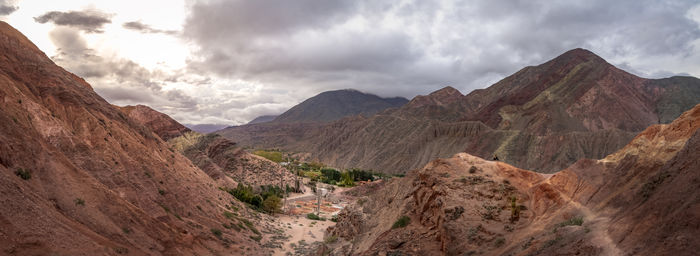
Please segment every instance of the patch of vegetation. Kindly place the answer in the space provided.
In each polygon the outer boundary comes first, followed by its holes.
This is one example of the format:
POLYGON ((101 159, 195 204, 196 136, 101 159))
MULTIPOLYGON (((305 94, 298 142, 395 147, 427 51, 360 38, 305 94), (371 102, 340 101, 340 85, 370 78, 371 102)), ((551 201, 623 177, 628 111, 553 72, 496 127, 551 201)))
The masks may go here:
POLYGON ((473 174, 477 172, 478 170, 479 169, 475 166, 471 166, 468 171, 470 174, 473 174))
POLYGON ((164 195, 166 193, 165 190, 161 189, 158 189, 158 193, 161 195, 164 195))
POLYGON ((149 172, 144 172, 144 175, 149 178, 153 177, 152 176, 149 172))
POLYGON ((124 228, 122 228, 123 233, 128 234, 132 232, 132 230, 126 227, 124 228))
POLYGON ((129 250, 127 248, 121 247, 115 247, 114 250, 117 254, 128 254, 129 250))
POLYGON ((284 158, 282 152, 278 151, 268 150, 257 150, 252 153, 254 154, 263 157, 269 160, 274 162, 279 163, 284 161, 284 158))
POLYGON ((249 230, 258 235, 260 235, 260 233, 255 227, 252 222, 249 221, 245 219, 239 219, 239 221, 243 222, 248 228, 249 230))
POLYGON ((320 220, 321 218, 317 215, 313 213, 309 213, 308 215, 307 213, 307 218, 313 220, 320 220))
POLYGON ((649 181, 643 185, 640 191, 640 193, 644 199, 645 201, 651 196, 658 186, 662 184, 666 178, 671 177, 671 174, 670 174, 666 172, 661 172, 655 176, 649 181))
POLYGON ((557 236, 556 238, 546 241, 543 245, 541 249, 544 249, 552 246, 562 240, 562 238, 561 236, 557 236))
POLYGON ((30 174, 29 170, 24 170, 21 168, 17 168, 17 171, 16 169, 15 174, 24 180, 28 180, 31 179, 31 172, 30 174))
POLYGON ((495 220, 498 216, 498 207, 494 205, 490 205, 485 203, 481 206, 486 210, 482 213, 481 214, 482 218, 486 220, 495 220))
POLYGON ((283 190, 278 186, 267 185, 265 186, 260 186, 259 192, 257 192, 250 186, 246 186, 240 183, 239 183, 236 189, 219 188, 227 192, 243 202, 249 204, 255 208, 270 213, 280 212, 281 206, 281 198, 283 194, 283 190))
POLYGON ((583 217, 577 216, 578 217, 573 217, 568 220, 565 221, 558 224, 557 223, 557 227, 574 226, 572 225, 581 226, 583 223, 583 217))
POLYGON ((470 228, 467 233, 467 238, 471 241, 475 240, 476 239, 479 232, 482 228, 482 227, 479 223, 479 225, 474 227, 470 227, 470 228))
POLYGON ((335 235, 331 235, 333 236, 329 236, 324 239, 324 242, 327 244, 331 244, 337 241, 338 237, 335 235))
POLYGON ((234 214, 233 213, 228 211, 224 211, 223 214, 226 218, 231 219, 235 218, 234 217, 234 214))
POLYGON ((398 228, 402 228, 405 227, 410 224, 411 219, 407 216, 402 216, 392 225, 392 229, 398 228))
POLYGON ((500 237, 496 239, 494 243, 494 246, 498 248, 499 247, 503 246, 505 243, 505 239, 504 237, 500 237))
POLYGON ((270 195, 263 201, 262 205, 262 209, 267 212, 273 214, 277 212, 281 212, 282 203, 280 198, 275 195, 270 195))
POLYGON ((330 220, 333 222, 338 222, 339 220, 339 219, 338 215, 333 215, 330 220))
POLYGON ((480 184, 484 182, 485 181, 484 177, 480 176, 469 176, 467 177, 463 177, 457 180, 458 181, 462 183, 473 185, 480 184))
POLYGON ((80 198, 76 198, 74 201, 75 204, 78 205, 84 206, 85 205, 85 201, 84 200, 80 198))
POLYGON ((521 208, 518 204, 517 206, 517 199, 514 195, 512 198, 511 196, 511 214, 510 221, 513 222, 514 222, 520 219, 519 218, 521 208))
POLYGON ((343 172, 341 175, 341 181, 339 185, 342 186, 346 187, 350 187, 354 186, 354 179, 351 173, 347 172, 343 172))
POLYGON ((211 231, 213 235, 214 235, 218 238, 221 239, 222 237, 222 231, 218 229, 212 229, 209 231, 211 231))
POLYGON ((251 239, 257 242, 259 242, 262 238, 262 236, 260 235, 256 236, 249 236, 251 239))

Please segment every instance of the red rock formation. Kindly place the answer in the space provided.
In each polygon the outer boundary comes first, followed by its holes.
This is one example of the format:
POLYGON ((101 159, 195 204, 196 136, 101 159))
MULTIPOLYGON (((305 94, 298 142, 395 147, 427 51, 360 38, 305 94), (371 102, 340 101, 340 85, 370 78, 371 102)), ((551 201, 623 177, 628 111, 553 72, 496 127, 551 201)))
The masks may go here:
POLYGON ((328 236, 340 237, 338 242, 326 246, 322 251, 335 255, 357 254, 460 255, 477 253, 483 255, 691 255, 700 249, 700 193, 697 189, 700 184, 700 163, 697 156, 700 149, 700 104, 670 124, 651 126, 621 150, 601 160, 585 159, 551 176, 519 169, 503 163, 488 161, 463 153, 448 159, 435 160, 422 169, 408 174, 405 178, 393 179, 377 191, 340 212, 338 225, 330 228, 328 236), (410 223, 404 227, 391 227, 402 216, 410 217, 410 223))
MULTIPOLYGON (((221 227, 223 223, 239 222, 235 219, 227 219, 222 213, 233 205, 241 209, 246 209, 228 194, 217 189, 212 179, 146 128, 116 109, 95 93, 85 81, 57 66, 24 36, 6 23, 0 23, 0 254, 5 255, 149 255, 266 254, 266 250, 250 238, 252 231, 235 232, 221 227), (217 236, 212 230, 221 230, 221 235, 217 236)), ((248 213, 242 211, 237 213, 242 218, 251 217, 248 213)))
POLYGON ((148 106, 142 105, 137 105, 135 106, 131 106, 117 107, 123 112, 132 119, 138 123, 153 130, 158 136, 167 141, 173 138, 178 137, 191 130, 173 119, 167 115, 154 110, 148 106))

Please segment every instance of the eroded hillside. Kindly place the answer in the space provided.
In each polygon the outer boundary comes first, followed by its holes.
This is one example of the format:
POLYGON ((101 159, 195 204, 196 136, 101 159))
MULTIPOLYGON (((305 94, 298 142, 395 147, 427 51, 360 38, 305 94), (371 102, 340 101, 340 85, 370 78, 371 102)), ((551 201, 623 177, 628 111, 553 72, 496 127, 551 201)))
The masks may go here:
POLYGON ((330 243, 323 249, 332 255, 375 255, 379 254, 424 255, 686 255, 699 249, 700 241, 696 235, 700 224, 700 200, 697 189, 700 184, 700 164, 697 157, 700 146, 700 104, 670 124, 651 126, 621 150, 601 160, 583 159, 565 170, 549 175, 519 169, 501 162, 489 161, 463 153, 447 159, 438 159, 400 179, 395 179, 341 212, 337 226, 329 228, 327 237, 336 237, 338 242, 330 243))

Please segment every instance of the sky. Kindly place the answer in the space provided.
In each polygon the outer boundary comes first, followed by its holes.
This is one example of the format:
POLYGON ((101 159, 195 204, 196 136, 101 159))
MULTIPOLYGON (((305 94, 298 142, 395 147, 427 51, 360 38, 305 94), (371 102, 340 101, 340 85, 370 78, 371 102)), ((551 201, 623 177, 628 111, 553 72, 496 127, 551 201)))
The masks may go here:
POLYGON ((619 68, 646 78, 658 78, 680 75, 700 76, 700 1, 595 0, 577 1, 545 1, 533 0, 513 1, 335 0, 260 0, 250 1, 228 0, 131 0, 109 1, 72 0, 52 1, 22 0, 0 0, 0 18, 21 31, 57 64, 86 79, 103 98, 115 105, 145 104, 169 115, 182 123, 242 125, 258 116, 279 114, 296 104, 323 91, 351 88, 385 97, 402 96, 410 99, 450 85, 464 93, 488 86, 526 66, 538 65, 573 48, 587 48, 619 68))

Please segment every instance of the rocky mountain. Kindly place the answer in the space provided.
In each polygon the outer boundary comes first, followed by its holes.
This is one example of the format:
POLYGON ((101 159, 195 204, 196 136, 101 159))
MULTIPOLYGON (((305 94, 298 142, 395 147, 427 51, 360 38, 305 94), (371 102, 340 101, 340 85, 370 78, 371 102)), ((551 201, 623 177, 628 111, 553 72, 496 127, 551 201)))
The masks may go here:
POLYGON ((217 131, 225 128, 229 126, 230 125, 220 124, 182 124, 193 131, 195 131, 201 133, 209 133, 217 131))
POLYGON ((390 98, 382 98, 378 96, 361 92, 356 90, 348 89, 344 90, 327 91, 310 98, 293 107, 275 118, 272 122, 279 123, 318 122, 327 122, 337 120, 347 116, 361 115, 368 116, 372 115, 388 108, 395 108, 404 105, 408 100, 400 97, 390 98))
POLYGON ((279 148, 295 152, 306 152, 313 159, 341 168, 356 167, 394 173, 419 168, 437 157, 448 157, 461 151, 480 157, 490 159, 496 156, 502 161, 523 168, 549 173, 565 168, 581 158, 601 158, 623 147, 640 131, 649 125, 669 122, 686 110, 700 102, 700 79, 692 77, 674 77, 662 79, 643 79, 616 68, 591 52, 583 49, 573 49, 539 66, 527 67, 485 89, 475 90, 465 96, 450 86, 425 96, 418 96, 400 108, 386 110, 369 117, 349 117, 322 125, 286 124, 282 125, 271 123, 229 128, 217 132, 245 146, 260 148, 279 148))
POLYGON ((262 115, 264 116, 259 116, 255 118, 246 124, 255 124, 269 122, 274 120, 277 116, 278 115, 262 115))
MULTIPOLYGON (((266 254, 271 252, 253 239, 259 235, 247 228, 239 231, 223 228, 225 224, 231 226, 250 222, 250 227, 256 227, 264 216, 252 212, 235 210, 248 208, 217 187, 236 185, 230 178, 213 179, 172 148, 150 129, 140 124, 138 118, 133 118, 106 102, 82 79, 56 65, 22 34, 6 23, 0 22, 0 191, 2 202, 0 209, 0 255, 157 255, 266 254), (224 216, 225 211, 235 212, 234 216, 224 216)), ((150 123, 159 126, 163 120, 160 116, 158 122, 150 123)))
POLYGON ((132 106, 117 107, 130 118, 140 124, 149 128, 165 141, 177 137, 181 136, 185 133, 191 131, 191 130, 176 121, 167 115, 154 110, 148 106, 142 105, 138 105, 132 106))
POLYGON ((149 129, 159 135, 163 140, 167 140, 171 147, 186 157, 196 166, 202 170, 215 180, 225 179, 243 183, 257 188, 261 185, 270 185, 291 184, 295 178, 293 174, 278 164, 261 157, 251 154, 239 147, 235 143, 216 134, 210 134, 206 135, 191 131, 168 116, 145 106, 140 105, 136 107, 124 107, 118 108, 126 113, 137 123, 149 129))
POLYGON ((331 241, 320 252, 331 255, 600 255, 691 255, 700 248, 700 239, 697 234, 700 223, 700 162, 697 156, 700 149, 700 104, 667 125, 653 125, 638 135, 622 149, 600 160, 582 159, 571 166, 552 175, 548 175, 520 169, 501 162, 489 161, 461 152, 451 158, 432 161, 423 168, 409 173, 405 178, 396 178, 367 192, 358 201, 341 212, 336 226, 329 228, 326 241, 331 241))

